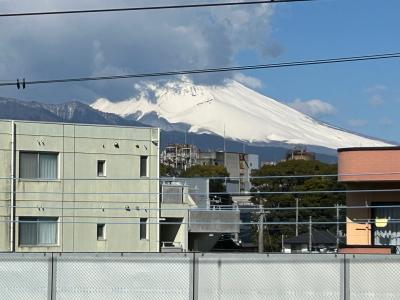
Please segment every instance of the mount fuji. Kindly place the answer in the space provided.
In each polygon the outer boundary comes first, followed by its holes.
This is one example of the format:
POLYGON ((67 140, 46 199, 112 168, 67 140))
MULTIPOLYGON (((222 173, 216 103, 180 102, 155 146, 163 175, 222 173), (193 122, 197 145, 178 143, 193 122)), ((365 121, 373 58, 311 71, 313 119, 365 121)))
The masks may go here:
POLYGON ((107 99, 101 98, 92 103, 91 107, 102 112, 116 114, 126 119, 143 123, 148 125, 157 126, 166 131, 178 131, 196 134, 208 134, 222 136, 235 141, 253 145, 306 145, 327 148, 332 150, 344 147, 359 147, 390 146, 391 144, 387 142, 353 133, 316 120, 282 103, 261 94, 235 81, 228 81, 223 85, 213 86, 197 85, 189 80, 168 81, 162 85, 152 83, 142 84, 136 88, 140 91, 136 97, 118 102, 113 102, 107 99))

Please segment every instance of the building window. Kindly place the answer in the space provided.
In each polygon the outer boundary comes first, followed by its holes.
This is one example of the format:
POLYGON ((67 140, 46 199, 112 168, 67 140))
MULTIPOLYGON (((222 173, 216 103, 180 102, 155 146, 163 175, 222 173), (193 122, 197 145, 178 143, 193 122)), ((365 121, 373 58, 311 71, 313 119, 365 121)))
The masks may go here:
POLYGON ((104 160, 98 160, 97 163, 97 176, 100 177, 105 177, 106 175, 106 161, 104 160))
POLYGON ((140 238, 141 240, 145 240, 148 239, 147 232, 147 224, 148 226, 147 221, 149 219, 145 218, 140 218, 140 238))
POLYGON ((143 177, 147 177, 148 175, 148 165, 147 167, 148 163, 148 156, 140 156, 140 176, 143 177))
POLYGON ((41 246, 56 245, 58 242, 58 218, 54 217, 19 217, 19 245, 24 246, 41 246))
POLYGON ((104 240, 106 239, 105 232, 105 224, 97 224, 97 240, 104 240))
POLYGON ((49 179, 53 180, 58 178, 58 153, 32 152, 21 152, 20 155, 19 170, 20 178, 29 179, 49 179))

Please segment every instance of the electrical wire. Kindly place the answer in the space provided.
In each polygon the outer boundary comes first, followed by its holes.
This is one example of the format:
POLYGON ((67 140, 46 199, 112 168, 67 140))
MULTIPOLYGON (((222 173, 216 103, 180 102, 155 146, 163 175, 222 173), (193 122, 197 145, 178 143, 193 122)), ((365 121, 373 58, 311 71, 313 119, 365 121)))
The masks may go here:
MULTIPOLYGON (((338 190, 314 190, 292 191, 271 191, 237 192, 199 192, 177 193, 149 192, 52 192, 30 191, 15 191, 14 194, 27 194, 60 195, 180 195, 184 194, 193 195, 220 195, 243 196, 273 195, 292 194, 296 194, 300 195, 305 194, 321 194, 344 193, 359 193, 372 192, 370 193, 379 192, 400 192, 400 188, 395 188, 391 189, 360 189, 338 190)), ((10 194, 10 191, 0 191, 0 194, 10 194)))
MULTIPOLYGON (((106 76, 92 77, 66 78, 43 80, 24 80, 24 86, 33 85, 38 85, 60 83, 83 82, 91 81, 112 80, 140 78, 146 78, 166 76, 186 75, 193 74, 201 74, 225 72, 253 70, 278 68, 295 67, 313 65, 318 65, 351 62, 374 60, 376 60, 400 58, 400 52, 396 52, 392 53, 377 54, 356 56, 332 58, 312 60, 307 60, 287 62, 280 63, 252 65, 212 68, 191 70, 171 71, 151 73, 146 73, 130 74, 106 76)), ((12 82, 0 83, 0 87, 5 86, 20 86, 20 81, 12 82)))
MULTIPOLYGON (((375 220, 370 220, 365 219, 365 221, 304 221, 294 222, 296 221, 272 222, 263 222, 263 225, 311 225, 323 225, 346 224, 375 224, 375 220)), ((157 222, 148 222, 144 223, 146 224, 169 225, 180 225, 184 224, 191 225, 257 225, 261 224, 257 221, 258 222, 163 222, 165 221, 157 222)), ((35 223, 33 224, 42 223, 55 223, 54 221, 33 221, 17 220, 13 221, 9 220, 0 220, 0 223, 35 223)), ((99 222, 89 221, 68 221, 58 220, 56 223, 60 224, 99 224, 99 222)), ((108 222, 106 221, 101 224, 117 224, 122 225, 141 224, 145 222, 114 222, 112 221, 108 222)), ((396 219, 394 220, 388 220, 388 224, 400 224, 400 219, 396 219)), ((82 217, 74 217, 77 218, 86 218, 86 216, 82 217)), ((66 216, 67 219, 71 217, 66 216)))
POLYGON ((135 11, 167 10, 176 9, 202 8, 213 7, 236 6, 260 5, 263 4, 274 4, 296 2, 311 2, 317 0, 264 0, 262 1, 230 2, 208 3, 189 4, 183 5, 171 5, 157 6, 135 7, 110 8, 100 9, 72 10, 49 11, 33 12, 4 13, 0 14, 0 18, 13 17, 40 16, 49 15, 79 14, 120 12, 135 11))
POLYGON ((15 177, 0 177, 0 180, 18 180, 26 182, 37 182, 44 181, 42 182, 61 181, 153 181, 174 182, 178 182, 189 181, 194 179, 225 180, 238 180, 261 179, 275 179, 308 178, 341 177, 366 176, 379 176, 396 175, 400 175, 400 172, 369 172, 367 173, 349 173, 327 174, 313 174, 295 175, 297 174, 289 175, 276 175, 254 176, 251 175, 247 176, 236 176, 228 177, 224 176, 196 177, 146 177, 124 178, 94 177, 96 178, 64 178, 52 179, 48 178, 36 179, 31 179, 15 177))
MULTIPOLYGON (((106 211, 121 210, 130 212, 151 211, 184 211, 205 212, 209 212, 228 213, 238 211, 246 211, 259 213, 263 213, 271 211, 315 210, 326 210, 330 209, 334 210, 353 209, 390 208, 400 208, 400 205, 354 205, 348 206, 344 205, 332 206, 312 206, 308 207, 304 206, 294 207, 295 206, 287 207, 256 207, 250 208, 232 207, 232 209, 220 209, 191 207, 185 208, 149 208, 141 207, 137 208, 123 207, 73 207, 38 206, 40 205, 34 206, 18 205, 14 206, 4 205, 0 207, 1 208, 32 209, 43 210, 92 210, 96 211, 101 210, 106 211)), ((105 218, 113 218, 113 216, 108 216, 105 218)), ((58 203, 62 203, 62 201, 58 201, 58 203)), ((102 204, 99 201, 98 204, 102 204)))
POLYGON ((400 172, 375 172, 371 173, 350 173, 328 174, 313 174, 295 175, 297 174, 289 175, 276 175, 254 176, 251 175, 247 176, 236 176, 228 177, 224 176, 196 177, 146 177, 124 178, 110 178, 106 177, 84 178, 64 178, 52 179, 48 178, 36 179, 31 179, 15 177, 0 177, 0 180, 18 180, 26 182, 37 182, 44 181, 42 182, 61 181, 153 181, 176 182, 189 181, 194 179, 225 180, 238 180, 261 179, 280 179, 303 178, 313 178, 336 177, 368 176, 379 176, 396 175, 400 175, 400 172))

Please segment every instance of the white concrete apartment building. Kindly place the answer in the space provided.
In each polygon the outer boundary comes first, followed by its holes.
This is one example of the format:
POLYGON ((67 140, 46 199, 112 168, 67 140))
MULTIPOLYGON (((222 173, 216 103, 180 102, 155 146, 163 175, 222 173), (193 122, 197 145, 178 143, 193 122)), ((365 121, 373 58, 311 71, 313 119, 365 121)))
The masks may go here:
POLYGON ((159 186, 159 129, 75 124, 48 123, 0 120, 0 251, 31 252, 138 252, 156 252, 160 250, 159 235, 159 186))

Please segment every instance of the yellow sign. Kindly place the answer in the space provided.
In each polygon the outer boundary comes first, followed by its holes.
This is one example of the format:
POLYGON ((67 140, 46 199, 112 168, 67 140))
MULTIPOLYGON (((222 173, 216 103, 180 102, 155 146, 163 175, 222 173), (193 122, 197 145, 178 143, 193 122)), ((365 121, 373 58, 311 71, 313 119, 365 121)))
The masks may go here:
POLYGON ((378 228, 382 228, 387 226, 388 222, 388 219, 386 218, 376 218, 375 222, 375 226, 378 228))

